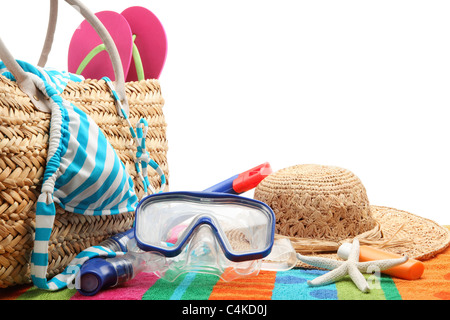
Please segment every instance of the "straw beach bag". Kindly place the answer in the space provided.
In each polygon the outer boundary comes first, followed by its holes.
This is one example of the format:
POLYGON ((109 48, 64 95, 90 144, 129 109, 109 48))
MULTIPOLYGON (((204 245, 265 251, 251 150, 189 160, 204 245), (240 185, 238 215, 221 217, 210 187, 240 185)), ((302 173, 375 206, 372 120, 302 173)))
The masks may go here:
MULTIPOLYGON (((0 58, 17 81, 0 76, 0 288, 31 282, 30 269, 30 259, 34 244, 36 225, 36 203, 41 191, 47 161, 51 115, 46 104, 48 99, 40 92, 8 51, 0 38, 0 58)), ((133 127, 142 117, 148 122, 147 149, 151 157, 168 177, 166 123, 162 108, 164 104, 158 80, 152 79, 125 83, 120 57, 112 39, 100 21, 78 0, 65 1, 75 7, 94 28, 104 42, 114 67, 116 91, 133 127)), ((88 79, 80 82, 69 82, 60 96, 73 104, 92 118, 101 130, 123 164, 134 185, 134 191, 140 200, 144 195, 144 188, 135 168, 136 146, 133 142, 127 123, 118 115, 115 101, 105 80, 88 79)), ((77 254, 88 247, 95 245, 117 233, 130 229, 134 221, 134 211, 111 215, 84 215, 66 211, 56 204, 56 215, 48 246, 48 278, 61 272, 77 254)), ((52 0, 49 28, 46 41, 39 65, 44 65, 52 40, 57 11, 57 0, 52 0)), ((157 190, 160 184, 159 176, 154 170, 149 170, 148 178, 152 186, 157 190)))

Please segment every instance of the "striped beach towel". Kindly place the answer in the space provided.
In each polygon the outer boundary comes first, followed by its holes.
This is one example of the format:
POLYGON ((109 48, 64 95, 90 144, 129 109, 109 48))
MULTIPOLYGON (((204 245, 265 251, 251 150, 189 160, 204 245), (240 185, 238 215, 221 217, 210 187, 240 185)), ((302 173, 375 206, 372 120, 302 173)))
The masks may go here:
MULTIPOLYGON (((450 300, 450 247, 432 259, 424 261, 425 271, 421 278, 417 280, 404 280, 382 274, 378 280, 371 283, 372 287, 369 293, 362 293, 347 276, 338 282, 318 287, 309 287, 307 281, 315 278, 329 271, 296 268, 285 272, 261 271, 259 275, 228 282, 223 281, 214 275, 195 273, 188 273, 178 277, 173 283, 158 278, 154 273, 141 273, 131 280, 118 286, 105 289, 94 296, 83 296, 75 289, 66 289, 56 292, 50 292, 27 286, 22 286, 10 288, 0 293, 0 299, 17 300, 172 300, 202 301, 207 300, 337 300, 450 300)), ((182 308, 174 312, 182 315, 182 308)), ((178 305, 183 308, 189 303, 178 305)))
MULTIPOLYGON (((69 81, 82 81, 82 77, 48 68, 43 69, 22 61, 18 61, 19 65, 30 75, 34 83, 47 98, 51 111, 50 134, 47 161, 41 192, 36 205, 36 227, 34 247, 31 260, 31 271, 33 283, 39 288, 50 290, 57 290, 65 287, 72 281, 83 262, 90 258, 99 256, 112 257, 121 254, 99 246, 89 248, 78 255, 66 270, 49 281, 46 278, 48 263, 48 245, 55 217, 55 202, 68 211, 85 215, 112 215, 134 211, 138 202, 132 179, 113 148, 95 122, 75 105, 59 97, 69 81)), ((142 160, 161 171, 155 164, 148 159, 142 128, 139 135, 134 134, 134 138, 139 138, 139 155, 137 163, 142 160)), ((14 77, 0 61, 0 74, 14 81, 14 77)))

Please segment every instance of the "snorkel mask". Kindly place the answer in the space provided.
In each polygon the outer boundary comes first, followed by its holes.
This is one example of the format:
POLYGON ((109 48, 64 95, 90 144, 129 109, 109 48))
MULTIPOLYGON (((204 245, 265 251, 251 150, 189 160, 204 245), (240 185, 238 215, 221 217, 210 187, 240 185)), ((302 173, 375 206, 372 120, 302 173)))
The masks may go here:
POLYGON ((261 267, 261 259, 265 258, 271 252, 274 241, 275 217, 272 209, 262 202, 236 195, 210 192, 169 192, 151 195, 143 199, 136 208, 135 235, 136 245, 140 250, 154 253, 153 259, 165 259, 164 268, 155 272, 161 278, 172 281, 184 272, 197 272, 214 274, 226 281, 230 281, 236 278, 258 273, 261 267))
POLYGON ((265 163, 261 165, 223 181, 201 192, 171 192, 152 194, 141 200, 135 212, 135 226, 130 231, 114 237, 110 242, 101 244, 112 250, 121 252, 106 258, 94 258, 84 263, 79 274, 79 292, 84 295, 94 295, 104 288, 118 285, 132 279, 141 272, 152 273, 164 280, 172 282, 182 274, 190 272, 212 274, 227 282, 239 278, 258 275, 260 270, 285 271, 294 267, 297 262, 296 253, 288 239, 274 240, 275 215, 269 206, 259 201, 237 195, 252 189, 271 172, 270 164, 265 163))

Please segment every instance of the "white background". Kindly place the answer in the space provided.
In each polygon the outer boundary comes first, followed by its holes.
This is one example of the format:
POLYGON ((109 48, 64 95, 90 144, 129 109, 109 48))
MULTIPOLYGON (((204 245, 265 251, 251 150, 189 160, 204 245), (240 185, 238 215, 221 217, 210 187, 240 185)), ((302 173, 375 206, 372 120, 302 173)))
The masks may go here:
MULTIPOLYGON (((112 10, 119 12, 132 5, 145 6, 158 16, 165 28, 168 39, 168 53, 165 67, 160 79, 166 103, 164 109, 168 125, 170 181, 171 190, 201 190, 228 177, 268 161, 274 170, 297 164, 312 163, 340 166, 351 170, 363 181, 372 204, 395 207, 446 224, 450 224, 449 192, 450 132, 448 111, 450 102, 450 1, 375 1, 229 0, 156 0, 150 1, 84 0, 92 11, 112 10)), ((1 1, 0 35, 17 59, 37 63, 47 27, 48 0, 1 1)), ((57 35, 47 66, 67 69, 67 51, 71 36, 83 19, 69 6, 61 1, 57 35)))

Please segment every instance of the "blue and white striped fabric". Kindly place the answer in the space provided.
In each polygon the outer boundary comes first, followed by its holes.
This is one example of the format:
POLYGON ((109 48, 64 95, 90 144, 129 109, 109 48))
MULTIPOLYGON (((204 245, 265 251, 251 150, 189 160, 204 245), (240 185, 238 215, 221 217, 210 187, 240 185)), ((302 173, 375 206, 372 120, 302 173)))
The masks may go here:
POLYGON ((137 153, 136 154, 135 164, 136 170, 140 177, 143 182, 144 187, 144 191, 148 194, 156 192, 152 187, 148 178, 148 167, 149 165, 160 175, 161 179, 161 183, 160 192, 162 192, 166 183, 165 176, 162 170, 159 166, 154 160, 150 158, 150 154, 146 149, 145 138, 147 134, 148 128, 148 122, 144 119, 140 119, 136 126, 137 153))
MULTIPOLYGON (((50 280, 46 279, 48 264, 48 245, 55 218, 55 202, 68 211, 88 215, 111 215, 134 211, 138 201, 132 180, 116 153, 94 121, 82 111, 75 106, 59 96, 63 91, 68 81, 80 81, 81 78, 70 73, 36 67, 22 61, 18 61, 21 67, 31 76, 34 83, 49 99, 49 106, 51 110, 51 120, 50 135, 47 162, 41 192, 37 202, 36 211, 36 227, 34 248, 31 261, 31 270, 33 282, 39 288, 50 290, 57 290, 66 286, 69 278, 73 278, 74 274, 73 270, 66 269, 63 273, 50 280)), ((101 247, 92 247, 79 254, 71 264, 71 268, 79 266, 86 260, 94 256, 114 256, 119 254, 101 247)), ((2 62, 0 62, 0 74, 14 80, 13 76, 9 73, 2 62)))
POLYGON ((146 143, 145 143, 148 130, 148 123, 144 118, 140 119, 136 126, 136 133, 134 130, 125 112, 112 82, 108 77, 103 77, 102 80, 104 80, 109 87, 115 100, 118 113, 127 121, 131 135, 136 143, 137 149, 135 161, 135 168, 143 184, 145 193, 149 195, 155 193, 154 187, 153 189, 148 178, 148 166, 150 166, 159 174, 161 183, 159 192, 163 192, 166 184, 166 180, 164 172, 154 160, 150 158, 150 154, 146 149, 146 143))
MULTIPOLYGON (((34 66, 21 60, 17 60, 18 63, 23 69, 26 72, 33 78, 34 82, 40 86, 40 88, 43 92, 47 91, 42 85, 46 86, 53 89, 57 94, 61 94, 64 90, 66 86, 69 81, 73 81, 78 82, 84 80, 82 76, 70 73, 66 71, 59 71, 55 69, 51 68, 45 68, 45 71, 42 67, 34 66)), ((16 80, 13 75, 7 69, 2 61, 0 61, 0 74, 4 76, 13 81, 17 81, 16 80)))

